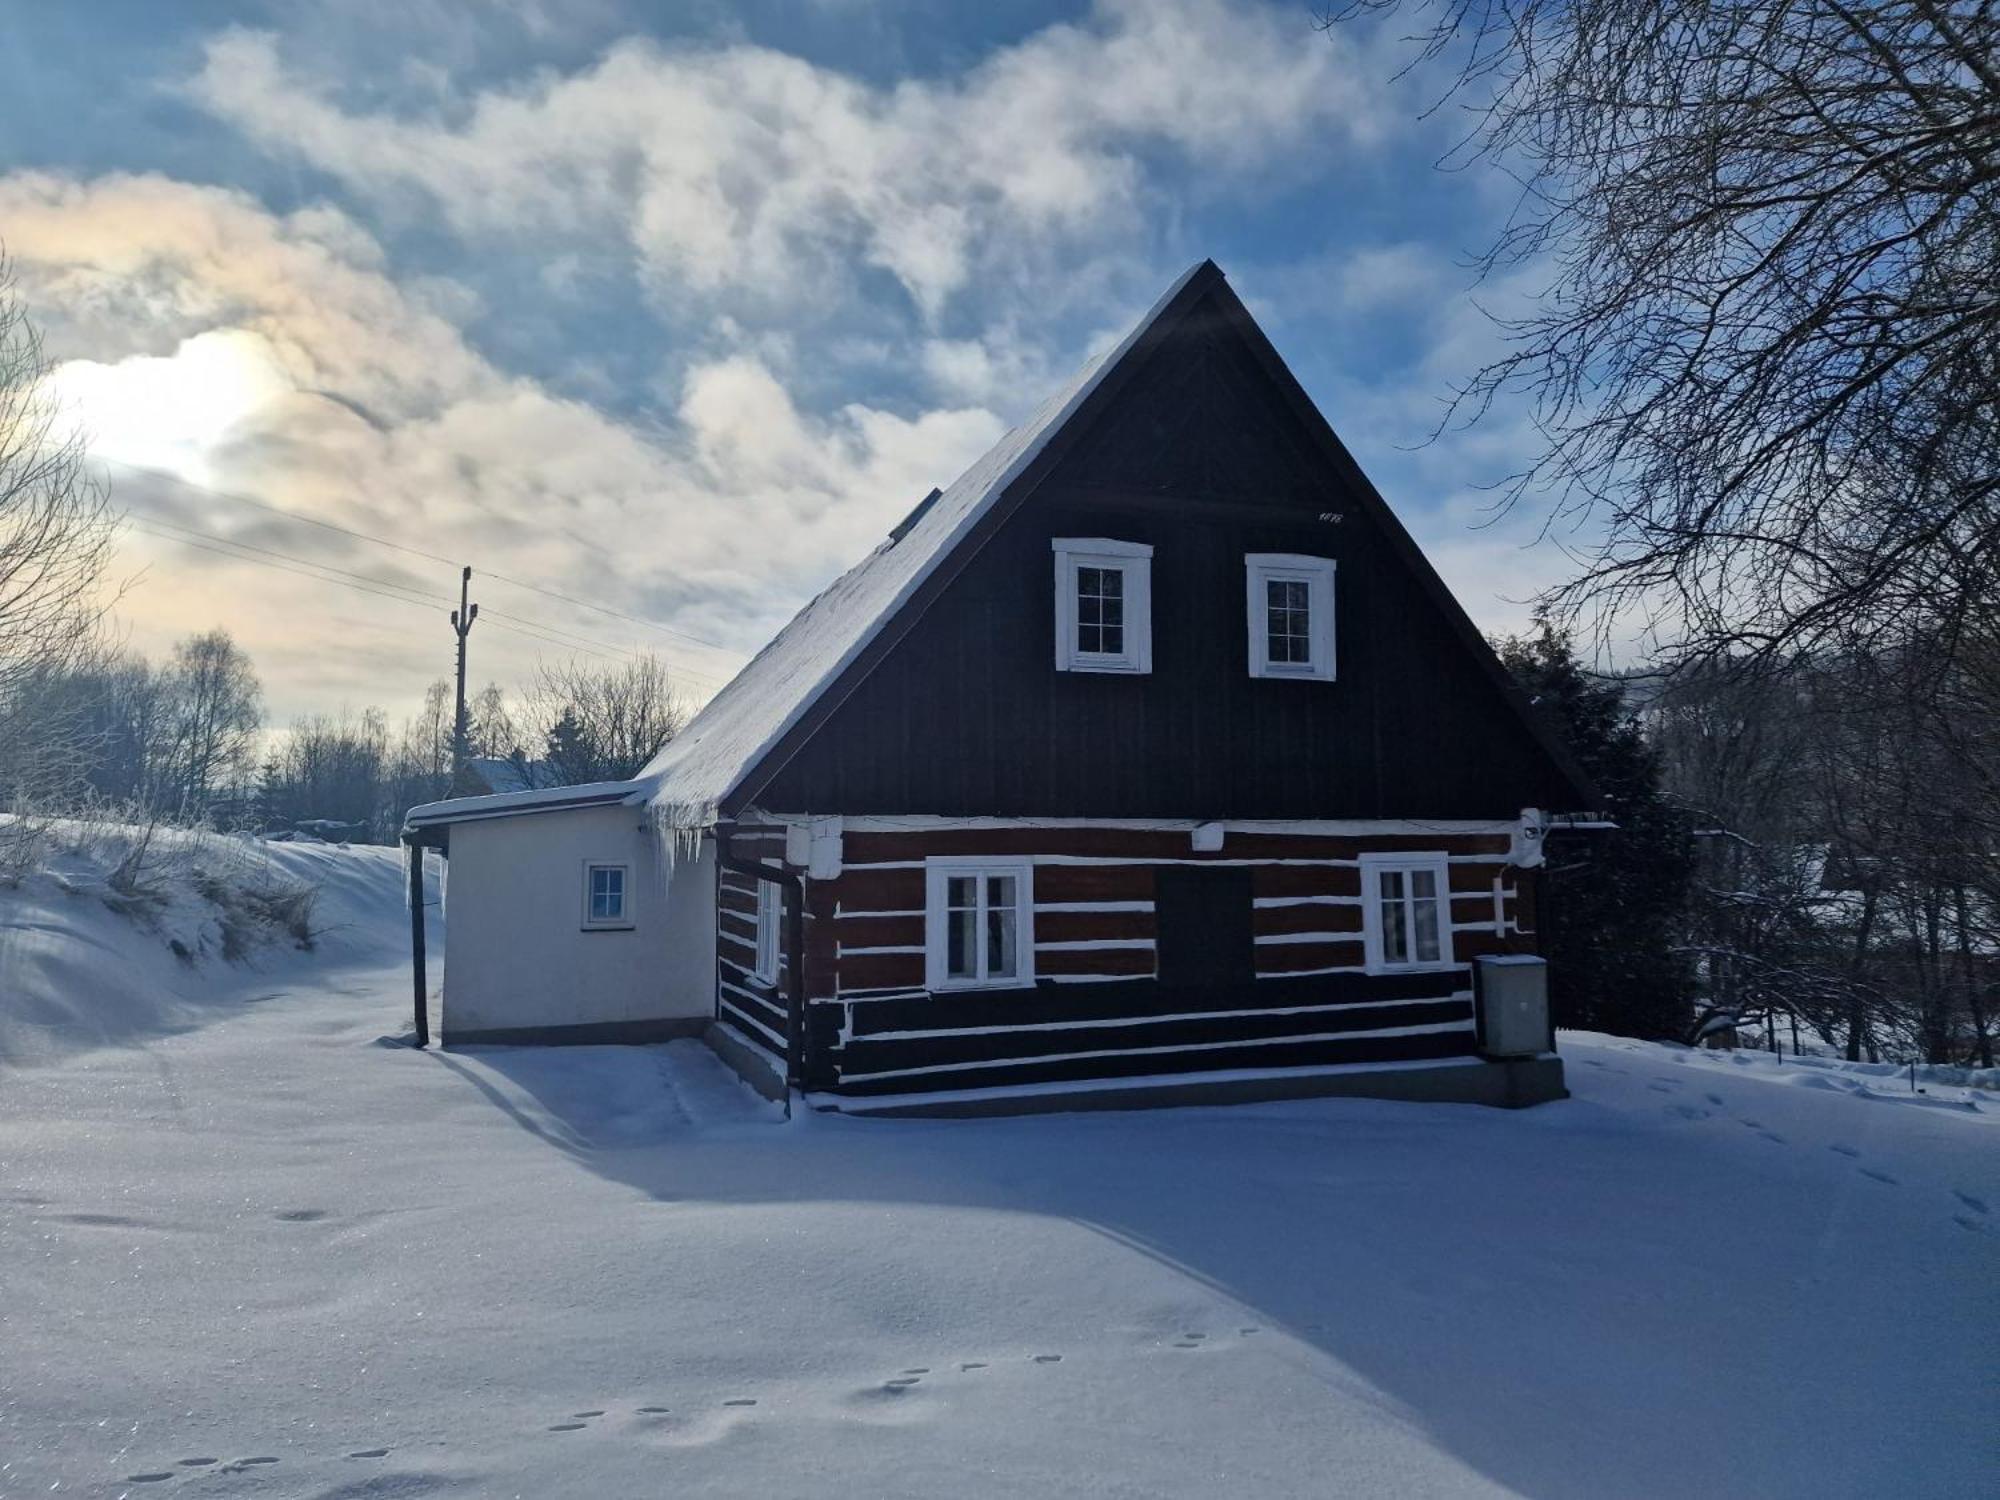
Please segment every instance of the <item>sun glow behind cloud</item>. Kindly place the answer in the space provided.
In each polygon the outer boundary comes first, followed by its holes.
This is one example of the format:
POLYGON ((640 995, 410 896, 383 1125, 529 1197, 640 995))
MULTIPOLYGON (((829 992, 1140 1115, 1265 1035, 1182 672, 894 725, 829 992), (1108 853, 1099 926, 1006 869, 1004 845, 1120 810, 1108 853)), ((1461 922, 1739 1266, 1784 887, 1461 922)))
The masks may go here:
POLYGON ((203 486, 218 481, 218 453, 245 424, 290 396, 295 389, 261 337, 244 329, 208 331, 187 339, 169 356, 133 356, 110 363, 79 359, 60 364, 50 377, 51 393, 65 423, 80 431, 94 458, 165 471, 203 486))

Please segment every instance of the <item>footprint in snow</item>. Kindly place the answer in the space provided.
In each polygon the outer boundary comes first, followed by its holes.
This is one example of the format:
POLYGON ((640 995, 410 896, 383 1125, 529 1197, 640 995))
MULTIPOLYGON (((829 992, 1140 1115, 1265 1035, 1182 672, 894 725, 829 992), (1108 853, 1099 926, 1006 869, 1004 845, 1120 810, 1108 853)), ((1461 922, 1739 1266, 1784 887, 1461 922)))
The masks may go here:
POLYGON ((1969 1215, 1953 1215, 1953 1222, 1960 1227, 1970 1232, 1979 1233, 1986 1233, 1986 1226, 1977 1219, 1969 1215))
POLYGON ((911 1376, 905 1376, 890 1379, 884 1382, 884 1389, 897 1394, 901 1394, 919 1384, 919 1377, 911 1376))
POLYGON ((351 1459, 374 1459, 386 1457, 391 1450, 386 1447, 351 1452, 345 1456, 351 1459))
POLYGON ((217 1472, 231 1474, 244 1472, 253 1467, 277 1464, 280 1460, 274 1456, 256 1456, 235 1460, 222 1467, 217 1472))
POLYGON ((126 1482, 144 1484, 160 1482, 170 1480, 176 1477, 174 1473, 169 1471, 127 1475, 126 1482))
POLYGON ((1862 1168, 1859 1170, 1863 1176, 1887 1185, 1899 1185, 1899 1179, 1889 1174, 1872 1169, 1862 1168))
POLYGON ((327 1210, 312 1208, 279 1211, 273 1216, 282 1222, 304 1223, 317 1222, 330 1216, 327 1210))
POLYGON ((579 1421, 562 1423, 554 1424, 545 1429, 551 1432, 568 1432, 586 1429, 587 1424, 579 1421))
POLYGON ((753 1398, 737 1398, 723 1401, 722 1406, 730 1408, 745 1408, 757 1406, 757 1401, 753 1398))
POLYGON ((602 1409, 592 1409, 571 1414, 573 1419, 582 1420, 604 1416, 606 1412, 602 1409))
POLYGON ((975 1362, 964 1362, 960 1364, 959 1368, 961 1372, 968 1372, 988 1368, 987 1362, 975 1362))
POLYGON ((1787 1143, 1787 1139, 1778 1133, 1761 1129, 1757 1132, 1762 1138, 1774 1143, 1783 1144, 1787 1143))
POLYGON ((1851 1159, 1858 1159, 1862 1154, 1857 1148, 1843 1144, 1834 1144, 1828 1149, 1851 1159))
POLYGON ((1988 1205, 1981 1199, 1958 1189, 1952 1189, 1952 1195, 1965 1206, 1982 1215, 1990 1212, 1988 1205))
POLYGON ((1049 1364, 1059 1362, 1064 1358, 1059 1354, 1040 1354, 1033 1357, 1035 1363, 1049 1364))
POLYGON ((670 1413, 671 1408, 655 1405, 637 1407, 638 1414, 648 1416, 665 1415, 670 1413))
POLYGON ((216 1464, 220 1461, 213 1457, 190 1457, 178 1461, 179 1467, 188 1468, 204 1467, 216 1464))
POLYGON ((1724 1106, 1724 1101, 1721 1096, 1712 1092, 1708 1092, 1703 1095, 1708 1103, 1719 1108, 1724 1106))
POLYGON ((1255 1326, 1247 1326, 1239 1329, 1239 1334, 1243 1336, 1251 1336, 1261 1331, 1259 1327, 1255 1326))

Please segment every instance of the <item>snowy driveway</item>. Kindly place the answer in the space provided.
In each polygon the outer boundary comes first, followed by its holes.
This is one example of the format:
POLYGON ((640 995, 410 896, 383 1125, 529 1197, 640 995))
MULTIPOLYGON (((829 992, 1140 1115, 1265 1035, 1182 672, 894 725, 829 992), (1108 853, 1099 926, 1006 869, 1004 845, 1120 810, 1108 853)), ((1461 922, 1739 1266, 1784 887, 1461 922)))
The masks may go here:
POLYGON ((777 1121, 696 1047, 423 1055, 379 1040, 399 1027, 406 977, 388 962, 335 971, 172 1036, 0 1076, 0 1495, 1074 1495, 1775 1496, 1992 1494, 2000 1369, 2000 1109, 1867 1096, 1766 1066, 1605 1041, 1569 1045, 1574 1101, 1519 1114, 1356 1101, 984 1122, 777 1121))

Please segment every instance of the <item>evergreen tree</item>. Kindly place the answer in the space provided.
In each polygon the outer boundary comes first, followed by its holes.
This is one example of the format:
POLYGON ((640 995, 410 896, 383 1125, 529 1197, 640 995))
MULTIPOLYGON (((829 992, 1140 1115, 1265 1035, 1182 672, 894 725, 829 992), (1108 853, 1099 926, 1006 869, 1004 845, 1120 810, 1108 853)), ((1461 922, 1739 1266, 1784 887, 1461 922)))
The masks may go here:
POLYGON ((573 710, 565 708, 547 730, 545 738, 545 758, 555 777, 555 784, 566 785, 584 784, 601 779, 599 760, 595 750, 573 710))
POLYGON ((1688 897, 1692 860, 1687 822, 1662 795, 1660 760, 1626 701, 1623 683, 1587 673, 1577 660, 1570 636, 1541 617, 1533 634, 1497 642, 1500 658, 1521 686, 1558 728, 1618 829, 1557 832, 1549 840, 1539 916, 1556 1025, 1651 1038, 1682 1038, 1691 1023, 1693 984, 1690 963, 1677 949, 1677 935, 1688 897))

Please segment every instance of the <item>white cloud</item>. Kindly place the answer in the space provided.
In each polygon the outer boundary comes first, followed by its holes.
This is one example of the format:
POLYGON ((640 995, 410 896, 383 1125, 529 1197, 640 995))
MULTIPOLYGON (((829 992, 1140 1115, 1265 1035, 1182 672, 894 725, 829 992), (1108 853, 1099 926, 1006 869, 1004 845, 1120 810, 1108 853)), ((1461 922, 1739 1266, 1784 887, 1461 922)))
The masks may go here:
POLYGON ((1346 34, 1316 34, 1305 11, 1204 0, 1105 0, 1085 23, 1053 25, 993 54, 961 77, 876 86, 769 48, 618 42, 590 67, 447 101, 416 117, 346 110, 318 80, 287 63, 274 36, 236 29, 211 40, 193 97, 260 143, 339 176, 351 190, 382 205, 439 210, 461 235, 517 234, 564 242, 616 229, 659 296, 687 287, 796 318, 801 308, 842 299, 855 264, 887 271, 932 321, 974 277, 1007 274, 1042 247, 1106 246, 1141 227, 1148 154, 1166 152, 1216 172, 1219 183, 1290 169, 1334 140, 1372 141, 1381 112, 1346 34))
MULTIPOLYGON (((329 210, 274 216, 239 194, 148 177, 110 177, 82 184, 45 173, 0 177, 0 216, 25 296, 47 324, 61 392, 108 457, 158 466, 221 490, 240 490, 305 516, 409 543, 752 650, 820 583, 875 542, 930 484, 946 482, 1000 433, 1001 420, 976 406, 905 416, 854 403, 825 418, 801 412, 768 367, 747 353, 696 365, 662 431, 648 432, 492 366, 429 303, 454 300, 439 286, 420 298, 385 275, 378 246, 352 222, 329 210)), ((341 701, 407 703, 448 663, 448 633, 419 614, 253 564, 232 564, 153 537, 132 537, 130 560, 152 567, 120 610, 145 647, 217 621, 236 628, 283 681, 279 710, 341 701)), ((136 512, 393 582, 444 591, 451 571, 245 507, 123 476, 118 493, 136 512)), ((661 647, 714 684, 739 658, 695 649, 530 595, 494 593, 489 606, 625 646, 661 647)), ((513 637, 497 622, 480 643, 477 674, 519 678, 547 647, 513 637)))

